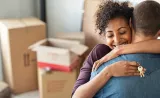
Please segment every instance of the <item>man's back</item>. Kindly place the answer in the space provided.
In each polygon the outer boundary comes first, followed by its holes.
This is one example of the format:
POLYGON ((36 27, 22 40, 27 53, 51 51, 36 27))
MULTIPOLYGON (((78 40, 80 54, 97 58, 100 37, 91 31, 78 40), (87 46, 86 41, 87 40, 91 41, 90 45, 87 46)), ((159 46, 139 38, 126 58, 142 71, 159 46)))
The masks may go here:
POLYGON ((105 67, 115 62, 124 60, 131 61, 135 61, 139 63, 145 68, 147 69, 145 73, 145 77, 144 78, 138 77, 140 76, 124 77, 114 77, 109 80, 106 84, 95 96, 95 98, 159 98, 160 96, 160 77, 159 79, 160 71, 160 54, 126 54, 128 55, 123 55, 116 58, 107 62, 100 66, 98 70, 91 73, 91 78, 93 78, 98 73, 105 67))

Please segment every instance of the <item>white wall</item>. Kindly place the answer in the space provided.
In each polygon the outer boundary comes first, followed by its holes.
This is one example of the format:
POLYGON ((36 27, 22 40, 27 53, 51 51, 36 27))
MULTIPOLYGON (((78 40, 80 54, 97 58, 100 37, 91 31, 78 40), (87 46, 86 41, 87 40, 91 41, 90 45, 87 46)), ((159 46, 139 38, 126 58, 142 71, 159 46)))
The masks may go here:
POLYGON ((23 17, 36 16, 36 8, 35 4, 36 0, 0 0, 0 18, 18 18, 23 17))
POLYGON ((83 14, 83 10, 84 0, 46 0, 47 19, 48 31, 48 36, 50 37, 54 37, 55 33, 60 32, 79 32, 81 31, 81 27, 83 14))
MULTIPOLYGON (((27 17, 34 16, 38 16, 37 13, 38 15, 37 10, 37 6, 36 4, 37 0, 0 0, 0 19, 5 18, 18 18, 27 17)), ((0 80, 2 80, 2 67, 1 56, 0 57, 0 80)), ((1 52, 0 54, 1 55, 1 52)))

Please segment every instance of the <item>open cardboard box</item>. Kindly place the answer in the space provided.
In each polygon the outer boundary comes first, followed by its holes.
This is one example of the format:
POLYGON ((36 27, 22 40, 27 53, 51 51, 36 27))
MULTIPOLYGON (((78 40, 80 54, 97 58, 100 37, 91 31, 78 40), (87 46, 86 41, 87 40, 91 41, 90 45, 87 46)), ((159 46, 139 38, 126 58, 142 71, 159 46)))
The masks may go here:
POLYGON ((41 68, 50 67, 51 69, 65 71, 70 71, 75 68, 77 64, 76 63, 78 59, 79 61, 79 56, 83 55, 87 50, 89 48, 86 46, 79 43, 81 42, 77 41, 73 41, 61 39, 51 38, 47 39, 45 39, 38 42, 30 46, 29 49, 33 49, 32 50, 37 52, 37 58, 38 66, 41 68))

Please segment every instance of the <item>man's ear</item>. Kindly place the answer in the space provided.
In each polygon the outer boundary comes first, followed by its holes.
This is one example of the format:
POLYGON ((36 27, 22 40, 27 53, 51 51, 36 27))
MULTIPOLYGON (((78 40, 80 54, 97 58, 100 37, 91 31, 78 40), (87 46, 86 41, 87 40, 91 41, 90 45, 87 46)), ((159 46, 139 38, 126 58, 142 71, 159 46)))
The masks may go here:
POLYGON ((134 36, 135 32, 134 28, 133 30, 132 20, 131 17, 129 21, 129 25, 130 27, 132 32, 132 36, 134 36))

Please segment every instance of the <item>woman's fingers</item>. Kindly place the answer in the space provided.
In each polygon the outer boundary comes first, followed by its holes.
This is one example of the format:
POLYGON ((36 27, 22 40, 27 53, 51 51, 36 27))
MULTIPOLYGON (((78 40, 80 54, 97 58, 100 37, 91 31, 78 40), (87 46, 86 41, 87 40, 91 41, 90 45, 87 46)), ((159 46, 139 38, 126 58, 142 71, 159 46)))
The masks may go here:
POLYGON ((103 65, 102 64, 101 60, 97 60, 94 64, 92 68, 92 71, 96 70, 100 67, 99 66, 103 65))
POLYGON ((99 61, 98 59, 95 63, 94 61, 94 64, 92 68, 92 71, 96 70, 99 66, 98 63, 99 65, 99 61))
POLYGON ((95 68, 96 71, 99 67, 100 65, 100 62, 98 62, 95 68))
POLYGON ((138 72, 134 73, 126 73, 126 76, 139 76, 141 74, 138 72))
POLYGON ((128 70, 137 70, 138 72, 138 67, 136 66, 130 66, 129 65, 128 70))
POLYGON ((139 77, 140 73, 138 70, 138 66, 140 66, 139 63, 138 63, 134 61, 133 61, 129 62, 131 61, 126 61, 127 68, 126 69, 126 73, 125 71, 126 76, 137 76, 138 75, 139 77))
POLYGON ((127 73, 136 73, 140 71, 137 70, 128 70, 127 73))
POLYGON ((126 61, 126 64, 133 66, 139 66, 139 64, 137 62, 133 61, 126 61))
POLYGON ((94 62, 92 69, 93 72, 95 69, 96 64, 94 62))

